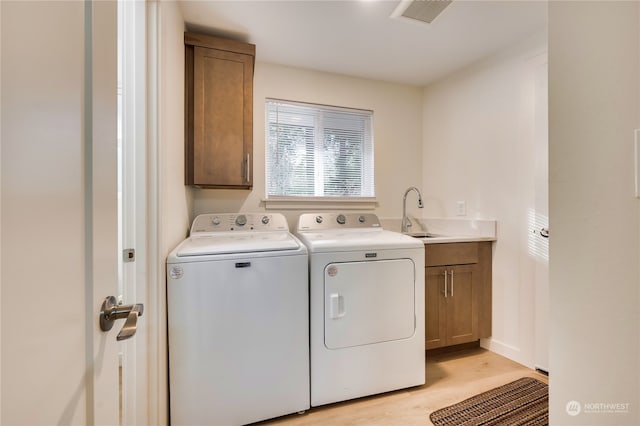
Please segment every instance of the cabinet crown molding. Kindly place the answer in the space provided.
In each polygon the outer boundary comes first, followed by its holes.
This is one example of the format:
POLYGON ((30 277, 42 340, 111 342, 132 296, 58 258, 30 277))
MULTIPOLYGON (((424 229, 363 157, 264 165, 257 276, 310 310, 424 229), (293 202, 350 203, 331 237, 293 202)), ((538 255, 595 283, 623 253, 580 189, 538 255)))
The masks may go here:
POLYGON ((256 47, 254 44, 246 43, 241 41, 223 38, 209 35, 185 32, 184 37, 184 43, 187 45, 210 48, 249 55, 255 57, 256 51, 256 47))

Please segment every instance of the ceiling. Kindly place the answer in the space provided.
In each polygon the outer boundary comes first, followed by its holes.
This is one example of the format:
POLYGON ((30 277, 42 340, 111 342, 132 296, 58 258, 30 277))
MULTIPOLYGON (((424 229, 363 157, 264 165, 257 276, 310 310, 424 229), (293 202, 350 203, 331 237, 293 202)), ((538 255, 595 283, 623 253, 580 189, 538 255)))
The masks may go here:
POLYGON ((523 1, 455 0, 430 25, 414 20, 389 18, 401 0, 293 0, 283 1, 267 0, 255 1, 233 0, 196 1, 182 0, 180 4, 189 31, 199 31, 249 42, 256 45, 257 60, 273 63, 379 80, 424 86, 456 70, 478 61, 545 29, 547 24, 547 1, 523 1))

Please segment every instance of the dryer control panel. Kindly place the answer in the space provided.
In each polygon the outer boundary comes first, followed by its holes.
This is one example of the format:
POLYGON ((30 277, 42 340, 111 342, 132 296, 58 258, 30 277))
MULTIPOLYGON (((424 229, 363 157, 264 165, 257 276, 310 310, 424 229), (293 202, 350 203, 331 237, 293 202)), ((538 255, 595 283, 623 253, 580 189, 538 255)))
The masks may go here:
POLYGON ((381 228, 377 215, 370 213, 324 213, 307 213, 300 215, 298 222, 298 231, 313 231, 333 229, 356 228, 381 228))
POLYGON ((219 214, 202 214, 196 217, 191 228, 190 235, 197 233, 224 232, 241 231, 289 231, 286 219, 281 213, 221 213, 219 214))

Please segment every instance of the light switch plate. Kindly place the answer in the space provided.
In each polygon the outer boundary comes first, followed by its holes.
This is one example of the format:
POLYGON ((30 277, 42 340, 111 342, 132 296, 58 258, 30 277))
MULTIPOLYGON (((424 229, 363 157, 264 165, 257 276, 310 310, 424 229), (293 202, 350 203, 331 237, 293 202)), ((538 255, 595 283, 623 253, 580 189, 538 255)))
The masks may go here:
POLYGON ((460 216, 466 216, 466 202, 464 201, 457 201, 456 206, 457 204, 457 215, 460 216))

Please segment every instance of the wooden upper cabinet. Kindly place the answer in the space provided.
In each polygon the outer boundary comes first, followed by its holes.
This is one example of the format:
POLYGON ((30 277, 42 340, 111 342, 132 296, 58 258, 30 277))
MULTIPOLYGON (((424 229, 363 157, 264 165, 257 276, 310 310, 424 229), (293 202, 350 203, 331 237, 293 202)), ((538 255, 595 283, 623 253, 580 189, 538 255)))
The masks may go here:
POLYGON ((199 34, 185 33, 185 145, 186 149, 185 162, 185 184, 208 188, 251 188, 253 179, 252 139, 253 135, 253 77, 255 53, 255 46, 247 43, 199 34))

